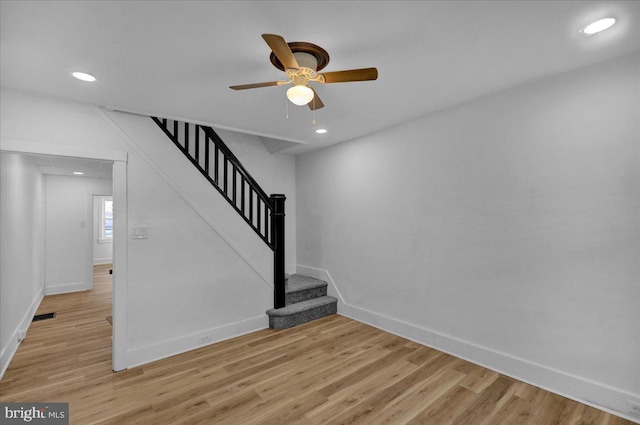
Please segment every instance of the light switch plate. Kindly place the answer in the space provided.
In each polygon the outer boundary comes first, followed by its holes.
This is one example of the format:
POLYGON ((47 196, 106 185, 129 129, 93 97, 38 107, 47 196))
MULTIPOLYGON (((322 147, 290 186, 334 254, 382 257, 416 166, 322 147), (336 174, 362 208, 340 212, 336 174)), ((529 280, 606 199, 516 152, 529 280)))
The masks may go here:
POLYGON ((147 228, 142 226, 137 226, 132 228, 132 239, 147 239, 147 228))

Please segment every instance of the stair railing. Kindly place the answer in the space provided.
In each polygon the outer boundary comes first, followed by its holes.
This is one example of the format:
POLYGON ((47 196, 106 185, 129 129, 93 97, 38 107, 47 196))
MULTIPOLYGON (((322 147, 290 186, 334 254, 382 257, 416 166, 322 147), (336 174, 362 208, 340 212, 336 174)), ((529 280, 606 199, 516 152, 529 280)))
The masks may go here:
POLYGON ((285 243, 284 238, 285 194, 274 194, 268 196, 228 147, 211 127, 155 117, 151 117, 154 121, 185 156, 217 190, 274 253, 274 308, 281 308, 285 306, 285 278, 284 261, 285 243))

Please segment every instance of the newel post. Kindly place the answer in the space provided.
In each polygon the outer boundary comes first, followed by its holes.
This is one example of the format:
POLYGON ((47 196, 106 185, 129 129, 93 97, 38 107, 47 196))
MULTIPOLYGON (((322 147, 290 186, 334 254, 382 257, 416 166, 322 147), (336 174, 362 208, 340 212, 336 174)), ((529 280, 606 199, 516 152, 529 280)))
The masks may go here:
POLYGON ((274 308, 281 308, 285 307, 285 203, 286 197, 282 194, 272 194, 270 197, 273 208, 271 218, 272 241, 274 246, 274 308))

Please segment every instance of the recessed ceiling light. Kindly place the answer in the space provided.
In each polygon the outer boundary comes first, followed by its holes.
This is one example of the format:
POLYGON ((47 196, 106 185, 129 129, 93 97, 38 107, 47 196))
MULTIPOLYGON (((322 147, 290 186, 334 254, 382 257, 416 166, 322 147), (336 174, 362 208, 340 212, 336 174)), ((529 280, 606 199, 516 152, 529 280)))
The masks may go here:
POLYGON ((76 78, 80 80, 88 82, 92 82, 96 81, 96 77, 90 74, 82 72, 73 72, 72 75, 76 78))
POLYGON ((613 26, 616 22, 616 18, 605 18, 596 21, 588 25, 580 31, 587 35, 592 35, 603 31, 613 26))
POLYGON ((83 172, 75 171, 72 173, 75 175, 81 175, 85 174, 83 172))
POLYGON ((326 131, 328 130, 324 129, 321 128, 314 131, 318 134, 323 134, 328 132, 326 131))

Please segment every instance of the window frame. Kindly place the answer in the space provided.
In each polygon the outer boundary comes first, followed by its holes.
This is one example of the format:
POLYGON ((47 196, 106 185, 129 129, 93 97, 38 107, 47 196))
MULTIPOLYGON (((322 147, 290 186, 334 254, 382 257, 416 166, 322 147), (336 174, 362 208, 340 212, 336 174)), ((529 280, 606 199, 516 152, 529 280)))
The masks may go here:
POLYGON ((111 243, 113 240, 113 196, 100 196, 99 199, 100 208, 99 219, 99 236, 98 243, 111 243), (111 235, 106 235, 107 226, 105 226, 106 216, 106 205, 107 201, 112 203, 111 218, 111 235))

